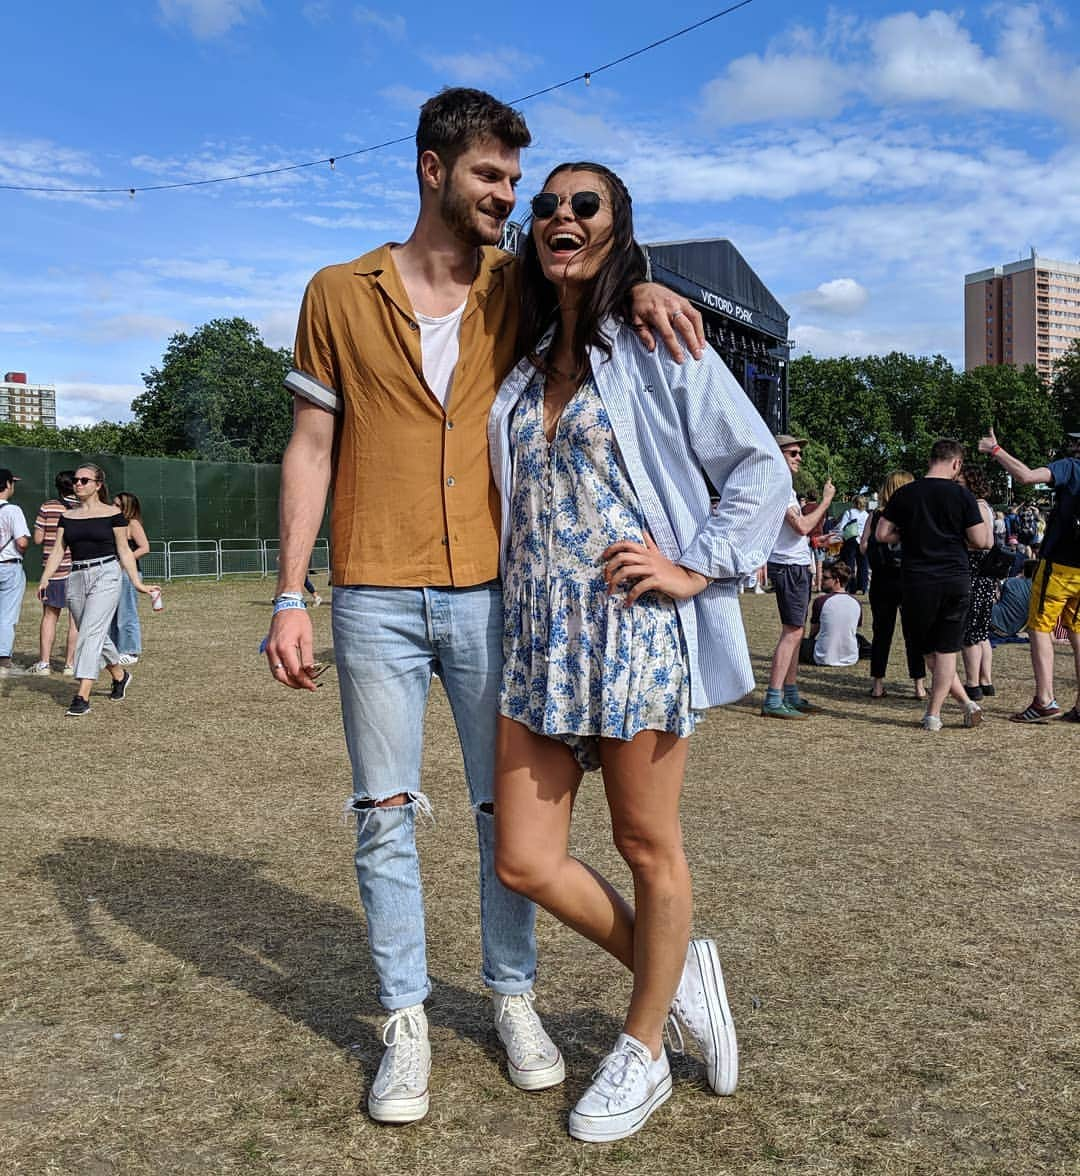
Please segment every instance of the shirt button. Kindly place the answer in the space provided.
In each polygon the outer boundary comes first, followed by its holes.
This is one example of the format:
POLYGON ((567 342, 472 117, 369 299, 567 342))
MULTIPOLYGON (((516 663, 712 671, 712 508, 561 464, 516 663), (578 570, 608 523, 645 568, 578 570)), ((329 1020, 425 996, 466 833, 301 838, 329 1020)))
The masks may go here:
POLYGON ((453 476, 451 476, 446 479, 446 485, 449 487, 453 487, 455 484, 455 480, 453 476))
POLYGON ((454 423, 451 419, 446 422, 446 427, 449 431, 454 428, 454 423))
POLYGON ((449 537, 444 537, 442 540, 442 545, 444 546, 448 546, 449 544, 449 537))
POLYGON ((409 328, 414 331, 418 330, 418 324, 414 321, 409 320, 409 328))

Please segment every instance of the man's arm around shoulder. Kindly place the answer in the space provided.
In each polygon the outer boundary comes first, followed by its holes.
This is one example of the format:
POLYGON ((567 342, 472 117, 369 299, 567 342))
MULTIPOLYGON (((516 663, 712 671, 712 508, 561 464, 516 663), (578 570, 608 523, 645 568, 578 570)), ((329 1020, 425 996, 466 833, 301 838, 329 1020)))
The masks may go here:
MULTIPOLYGON (((277 593, 302 591, 312 550, 323 516, 331 478, 331 465, 336 422, 335 414, 297 396, 294 401, 294 420, 293 431, 282 461, 279 513, 280 542, 277 593)), ((314 665, 311 622, 304 608, 290 608, 275 614, 272 619, 266 651, 274 678, 293 688, 314 690, 317 686, 309 674, 314 665)))

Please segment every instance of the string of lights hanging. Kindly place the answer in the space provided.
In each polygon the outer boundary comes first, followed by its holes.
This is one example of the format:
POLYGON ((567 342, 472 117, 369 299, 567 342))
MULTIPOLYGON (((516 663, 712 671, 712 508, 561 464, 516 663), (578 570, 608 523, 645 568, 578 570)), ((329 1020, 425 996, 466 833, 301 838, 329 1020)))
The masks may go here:
MULTIPOLYGON (((413 140, 414 136, 409 134, 316 160, 211 178, 147 185, 104 187, 71 187, 32 185, 0 184, 0 190, 20 192, 64 194, 126 194, 132 199, 139 193, 203 187, 274 175, 327 165, 333 170, 342 160, 376 152, 413 140)), ((515 106, 583 81, 587 87, 596 75, 625 63, 749 5, 754 0, 741 1, 613 60, 512 100, 510 104, 515 106)))

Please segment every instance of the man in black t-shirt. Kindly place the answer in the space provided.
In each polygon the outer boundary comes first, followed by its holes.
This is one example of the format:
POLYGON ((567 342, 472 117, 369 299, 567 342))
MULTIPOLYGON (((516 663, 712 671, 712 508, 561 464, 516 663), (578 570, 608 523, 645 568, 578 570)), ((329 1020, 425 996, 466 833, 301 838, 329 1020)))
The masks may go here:
POLYGON ((964 708, 964 727, 975 727, 981 722, 981 710, 966 694, 956 674, 956 655, 962 645, 970 594, 969 548, 990 548, 993 538, 991 526, 984 520, 974 495, 956 482, 964 460, 963 446, 957 441, 942 438, 933 444, 927 476, 899 488, 890 498, 877 525, 876 538, 881 543, 903 542, 902 585, 902 620, 908 648, 922 651, 933 680, 922 725, 928 731, 941 730, 941 708, 950 693, 964 708))

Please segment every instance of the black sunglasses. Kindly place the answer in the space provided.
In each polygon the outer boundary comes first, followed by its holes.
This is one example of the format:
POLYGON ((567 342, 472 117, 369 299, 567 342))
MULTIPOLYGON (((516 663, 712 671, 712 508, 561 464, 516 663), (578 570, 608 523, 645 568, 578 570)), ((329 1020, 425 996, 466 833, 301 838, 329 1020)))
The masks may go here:
POLYGON ((95 483, 99 480, 91 477, 77 477, 73 479, 74 485, 81 485, 95 483))
POLYGON ((802 450, 797 448, 792 449, 790 448, 785 451, 789 456, 794 457, 798 457, 802 456, 802 450))
MULTIPOLYGON (((583 190, 575 193, 569 198, 571 210, 579 220, 588 220, 595 216, 601 207, 602 201, 600 194, 594 191, 583 190)), ((531 203, 532 217, 537 220, 546 220, 553 216, 562 202, 557 193, 543 192, 533 197, 531 203)))

